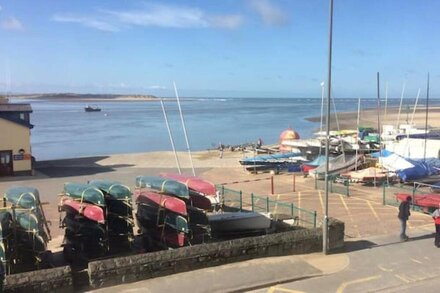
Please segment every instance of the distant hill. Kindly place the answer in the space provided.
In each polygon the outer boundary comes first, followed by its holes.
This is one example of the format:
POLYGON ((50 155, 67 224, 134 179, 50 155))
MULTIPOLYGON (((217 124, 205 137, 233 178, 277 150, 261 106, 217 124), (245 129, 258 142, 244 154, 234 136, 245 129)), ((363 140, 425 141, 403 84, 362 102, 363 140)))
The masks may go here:
POLYGON ((151 95, 132 95, 110 94, 87 94, 65 93, 44 93, 42 94, 19 94, 11 95, 8 97, 27 99, 42 99, 46 100, 50 99, 65 100, 101 100, 99 101, 108 100, 129 100, 133 101, 138 100, 152 100, 159 99, 155 96, 151 95))

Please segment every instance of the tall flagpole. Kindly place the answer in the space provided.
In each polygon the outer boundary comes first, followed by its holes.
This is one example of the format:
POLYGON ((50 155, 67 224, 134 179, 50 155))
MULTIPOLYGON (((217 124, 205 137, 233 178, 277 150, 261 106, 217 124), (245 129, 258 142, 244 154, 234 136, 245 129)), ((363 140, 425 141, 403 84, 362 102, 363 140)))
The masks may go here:
POLYGON ((325 172, 325 210, 323 222, 323 253, 328 255, 328 206, 329 186, 328 182, 329 164, 329 145, 330 123, 331 95, 331 84, 332 50, 332 38, 333 16, 333 0, 329 0, 329 27, 328 60, 328 70, 327 93, 327 105, 326 128, 326 144, 325 153, 326 157, 325 172))
POLYGON ((173 82, 175 93, 179 110, 180 114, 181 121, 183 129, 187 147, 187 149, 189 156, 191 166, 193 175, 196 176, 194 167, 193 163, 192 158, 190 147, 186 130, 185 123, 182 112, 180 101, 176 86, 175 82, 173 82))
POLYGON ((177 155, 173 138, 169 124, 163 101, 163 99, 160 99, 160 101, 163 113, 167 128, 171 144, 175 158, 179 174, 181 174, 181 170, 179 160, 177 155))

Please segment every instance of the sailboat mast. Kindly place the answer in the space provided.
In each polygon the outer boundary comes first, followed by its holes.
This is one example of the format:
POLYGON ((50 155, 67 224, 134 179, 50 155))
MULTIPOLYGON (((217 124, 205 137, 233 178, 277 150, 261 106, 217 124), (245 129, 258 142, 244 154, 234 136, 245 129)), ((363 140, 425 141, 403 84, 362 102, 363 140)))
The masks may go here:
POLYGON ((385 89, 385 99, 384 116, 384 122, 382 123, 387 123, 387 111, 388 95, 388 82, 386 82, 385 89))
POLYGON ((179 110, 180 114, 181 121, 183 129, 188 152, 191 166, 193 175, 196 176, 191 153, 189 142, 186 130, 185 122, 183 116, 181 107, 180 100, 175 82, 173 82, 175 93, 179 110))
POLYGON ((333 18, 333 0, 329 0, 329 32, 328 55, 328 70, 327 93, 327 105, 326 128, 326 142, 325 153, 326 157, 325 170, 325 209, 323 223, 323 253, 326 254, 328 253, 328 211, 329 203, 328 205, 329 187, 329 183, 328 179, 329 175, 329 145, 330 123, 331 95, 331 85, 332 51, 332 40, 333 18))
POLYGON ((163 99, 160 99, 160 101, 164 117, 170 140, 173 151, 175 157, 176 163, 178 170, 179 174, 181 174, 181 170, 179 160, 176 151, 174 141, 169 124, 163 101, 163 99))
POLYGON ((398 113, 397 122, 396 128, 400 127, 399 126, 400 119, 401 109, 403 101, 404 91, 405 93, 406 82, 404 82, 401 95, 399 109, 398 113))
POLYGON ((427 80, 427 89, 426 104, 425 123, 425 134, 424 153, 424 161, 426 161, 427 140, 428 133, 428 121, 429 97, 429 89, 430 76, 428 71, 427 80))
POLYGON ((411 120, 410 124, 413 125, 413 122, 416 111, 418 104, 418 102, 420 94, 420 89, 419 87, 418 92, 416 98, 416 99, 413 111, 411 118, 411 120))

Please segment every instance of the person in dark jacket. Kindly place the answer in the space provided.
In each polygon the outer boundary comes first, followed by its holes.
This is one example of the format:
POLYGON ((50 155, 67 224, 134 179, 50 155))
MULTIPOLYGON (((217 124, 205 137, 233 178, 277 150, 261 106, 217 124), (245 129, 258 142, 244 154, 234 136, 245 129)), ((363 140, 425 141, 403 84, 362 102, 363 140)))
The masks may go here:
POLYGON ((432 216, 434 220, 436 232, 435 237, 435 241, 434 243, 436 247, 440 248, 440 203, 439 206, 433 213, 432 216))
POLYGON ((407 220, 409 219, 410 213, 410 205, 412 200, 411 196, 408 196, 404 202, 403 200, 399 206, 399 212, 398 217, 400 221, 401 226, 400 237, 401 240, 404 241, 408 240, 408 235, 407 237, 406 232, 407 220))

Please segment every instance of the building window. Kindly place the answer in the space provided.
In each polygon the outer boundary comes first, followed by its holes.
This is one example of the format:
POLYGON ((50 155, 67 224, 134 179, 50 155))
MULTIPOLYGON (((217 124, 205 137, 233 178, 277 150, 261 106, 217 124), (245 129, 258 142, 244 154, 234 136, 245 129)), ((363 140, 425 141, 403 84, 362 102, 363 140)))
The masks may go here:
POLYGON ((21 120, 25 120, 25 114, 24 113, 20 113, 20 118, 21 120))

